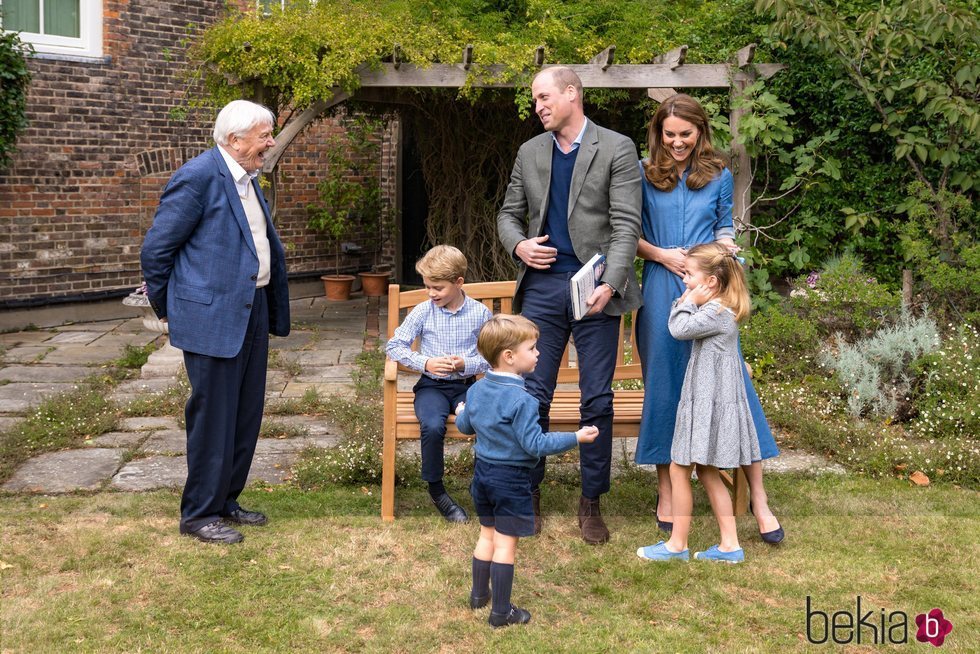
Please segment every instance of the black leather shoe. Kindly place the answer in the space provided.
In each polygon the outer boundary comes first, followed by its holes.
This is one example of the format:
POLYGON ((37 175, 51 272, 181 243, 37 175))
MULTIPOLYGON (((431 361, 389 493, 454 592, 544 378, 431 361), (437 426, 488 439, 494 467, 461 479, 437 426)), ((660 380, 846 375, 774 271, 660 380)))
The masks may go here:
POLYGON ((240 508, 223 517, 226 521, 241 525, 256 526, 261 526, 267 524, 268 520, 266 516, 259 512, 250 511, 240 508))
POLYGON ((495 628, 517 624, 524 624, 529 622, 531 618, 531 613, 524 609, 511 605, 510 613, 502 614, 491 612, 488 620, 491 627, 495 628))
POLYGON ((480 597, 475 596, 471 594, 469 600, 470 608, 475 610, 483 607, 487 605, 491 598, 491 594, 489 593, 484 596, 480 597))
POLYGON ((443 493, 437 498, 433 498, 433 503, 447 521, 454 523, 467 523, 469 519, 464 509, 455 502, 447 493, 443 493))
POLYGON ((211 543, 232 544, 242 542, 245 538, 240 532, 225 525, 221 520, 216 520, 195 530, 187 530, 182 526, 180 530, 182 534, 193 537, 201 541, 211 543))

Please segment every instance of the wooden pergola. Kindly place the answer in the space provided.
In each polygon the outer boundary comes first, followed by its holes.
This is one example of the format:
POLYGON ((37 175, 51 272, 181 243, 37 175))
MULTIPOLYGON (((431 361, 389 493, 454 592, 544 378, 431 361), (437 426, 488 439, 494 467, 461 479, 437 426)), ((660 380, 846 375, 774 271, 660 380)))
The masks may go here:
MULTIPOLYGON (((649 97, 659 102, 676 93, 678 88, 729 88, 733 99, 738 98, 753 81, 771 77, 786 66, 782 64, 753 64, 756 44, 749 44, 737 52, 733 62, 718 64, 685 64, 688 46, 683 45, 657 57, 649 64, 614 64, 615 46, 610 46, 598 54, 587 64, 565 65, 579 75, 585 88, 645 89, 649 97)), ((334 87, 329 96, 317 101, 287 123, 277 136, 277 145, 267 154, 263 172, 270 173, 275 169, 282 155, 296 137, 311 123, 332 107, 350 99, 377 102, 393 102, 392 89, 409 88, 457 88, 467 85, 486 88, 514 88, 514 82, 494 81, 502 78, 506 68, 501 65, 483 66, 478 80, 471 79, 473 63, 473 45, 463 48, 461 61, 456 64, 433 64, 425 67, 399 61, 399 47, 393 47, 392 61, 383 63, 378 67, 364 67, 359 71, 360 87, 353 94, 334 87)), ((737 143, 738 125, 742 111, 733 108, 730 115, 730 126, 733 138, 732 149, 732 170, 734 178, 734 218, 743 228, 751 224, 750 207, 751 166, 745 148, 737 143)), ((544 46, 537 48, 533 63, 534 68, 545 67, 544 46)))

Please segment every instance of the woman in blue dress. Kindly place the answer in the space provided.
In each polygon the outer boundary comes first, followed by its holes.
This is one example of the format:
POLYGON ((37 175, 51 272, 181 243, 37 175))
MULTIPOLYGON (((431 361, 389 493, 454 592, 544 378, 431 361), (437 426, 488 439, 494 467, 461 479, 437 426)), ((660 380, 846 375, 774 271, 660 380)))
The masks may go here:
MULTIPOLYGON (((657 521, 662 530, 671 529, 670 452, 678 403, 691 347, 690 342, 674 340, 666 327, 672 303, 684 292, 683 278, 686 249, 696 244, 718 241, 734 249, 733 204, 733 177, 719 153, 712 148, 708 117, 698 102, 686 94, 676 94, 663 102, 651 121, 648 132, 650 159, 639 162, 643 171, 642 235, 637 254, 645 261, 642 276, 643 307, 637 317, 637 348, 642 364, 645 393, 636 460, 639 464, 656 464, 658 473, 657 521)), ((751 503, 763 540, 776 544, 783 539, 783 531, 769 507, 762 479, 761 461, 742 467, 749 482, 751 503)), ((778 449, 746 370, 746 389, 763 459, 777 456, 778 449)))

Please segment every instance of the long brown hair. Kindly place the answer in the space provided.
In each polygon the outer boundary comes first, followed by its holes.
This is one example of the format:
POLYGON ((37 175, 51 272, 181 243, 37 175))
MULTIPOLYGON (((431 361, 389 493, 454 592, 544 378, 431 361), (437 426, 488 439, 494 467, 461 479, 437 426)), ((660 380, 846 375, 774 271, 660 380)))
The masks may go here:
POLYGON ((664 147, 662 135, 663 123, 668 116, 675 116, 694 125, 698 131, 698 137, 689 159, 690 171, 686 179, 686 186, 693 190, 702 188, 716 177, 726 166, 724 158, 711 144, 711 130, 707 115, 701 105, 691 96, 684 94, 675 94, 662 103, 651 120, 648 128, 647 143, 650 155, 648 159, 643 161, 646 179, 656 188, 661 191, 670 192, 676 187, 679 177, 674 160, 664 147))
POLYGON ((721 304, 733 311, 737 322, 741 322, 750 315, 751 302, 742 265, 728 247, 716 242, 698 244, 687 251, 687 258, 695 261, 698 268, 706 275, 715 276, 719 284, 717 298, 721 304))

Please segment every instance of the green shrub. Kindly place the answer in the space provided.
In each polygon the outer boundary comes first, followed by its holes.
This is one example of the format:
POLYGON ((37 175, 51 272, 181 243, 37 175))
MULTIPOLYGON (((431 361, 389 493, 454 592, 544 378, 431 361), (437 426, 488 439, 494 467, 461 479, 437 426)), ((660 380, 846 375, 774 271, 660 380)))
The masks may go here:
POLYGON ((846 253, 838 257, 827 261, 822 271, 799 277, 794 281, 794 287, 790 295, 791 306, 799 315, 816 323, 822 336, 829 337, 839 333, 847 343, 869 336, 881 327, 890 323, 899 313, 901 301, 899 296, 863 272, 861 262, 852 254, 846 253))
POLYGON ((914 401, 918 414, 910 426, 910 431, 923 438, 944 438, 959 437, 980 441, 980 362, 980 334, 976 328, 970 325, 963 325, 935 351, 917 360, 912 367, 922 376, 921 388, 914 401))
POLYGON ((856 418, 870 413, 883 418, 902 418, 898 413, 900 403, 904 403, 913 389, 914 373, 910 368, 913 361, 937 348, 940 342, 938 330, 934 321, 928 317, 915 318, 905 314, 897 324, 879 330, 869 338, 850 344, 839 338, 836 339, 836 352, 826 351, 821 353, 820 360, 823 365, 835 372, 846 393, 849 412, 856 418))
POLYGON ((750 319, 741 329, 741 343, 745 360, 752 368, 754 377, 758 379, 766 378, 779 380, 798 379, 811 372, 819 345, 817 326, 812 321, 783 311, 780 305, 773 305, 752 314, 750 319))

